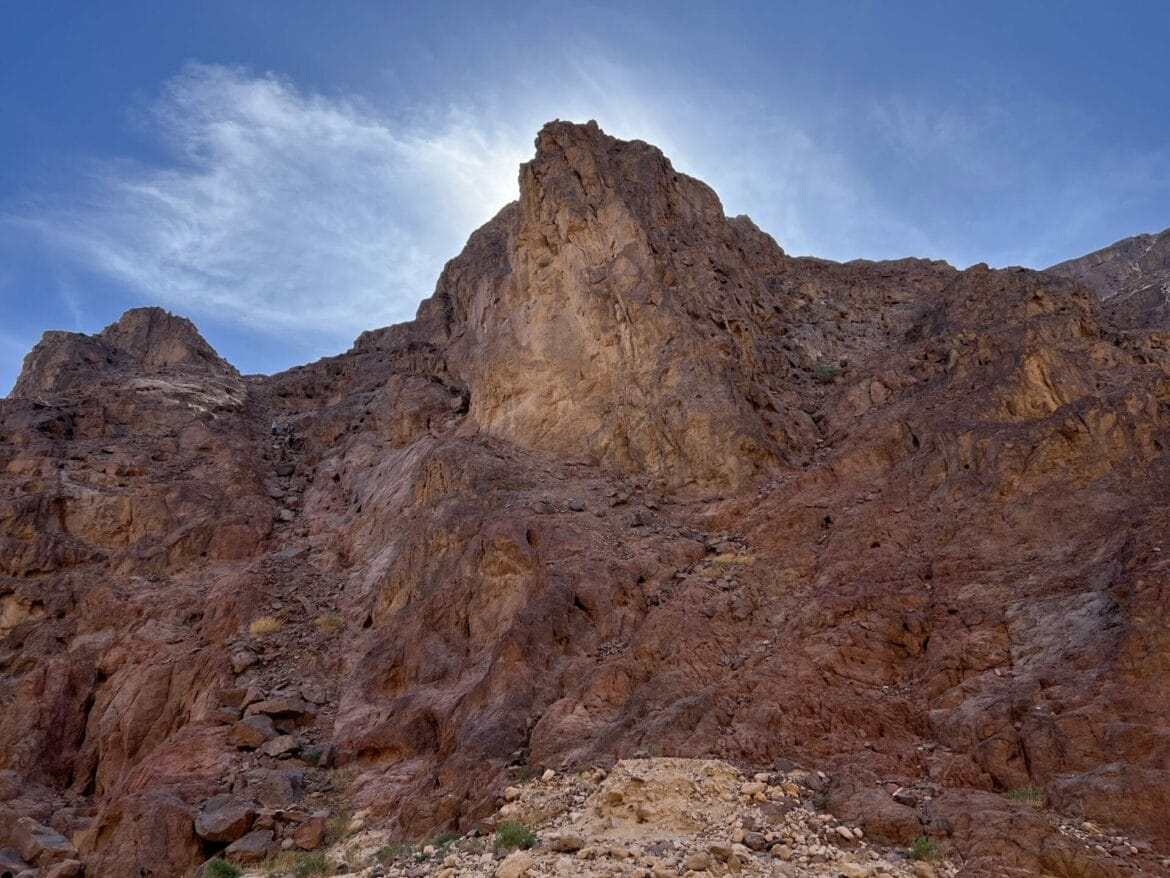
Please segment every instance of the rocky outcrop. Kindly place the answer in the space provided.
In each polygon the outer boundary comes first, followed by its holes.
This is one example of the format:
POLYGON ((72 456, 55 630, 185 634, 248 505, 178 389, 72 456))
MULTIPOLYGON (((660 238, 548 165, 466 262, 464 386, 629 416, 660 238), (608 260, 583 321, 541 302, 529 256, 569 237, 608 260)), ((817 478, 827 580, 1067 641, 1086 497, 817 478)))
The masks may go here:
MULTIPOLYGON (((773 775, 815 764, 806 793, 861 830, 903 845, 920 829, 971 874, 1127 874, 1136 855, 1148 874, 1165 848, 1170 681, 1165 546, 1170 347, 1162 330, 1054 274, 915 261, 838 263, 789 256, 746 218, 727 219, 710 189, 678 173, 653 146, 617 141, 590 125, 549 124, 521 173, 521 198, 474 235, 411 323, 364 333, 348 353, 269 377, 240 377, 182 320, 153 309, 132 312, 96 337, 51 332, 34 350, 0 416, 0 845, 12 848, 11 827, 27 817, 69 839, 92 875, 189 874, 213 855, 244 860, 326 843, 342 817, 409 837, 470 828, 499 811, 498 793, 519 776, 602 765, 657 747, 670 756, 725 759, 773 775), (1045 806, 1026 809, 1007 794, 1023 789, 1045 806)), ((788 807, 765 791, 761 812, 788 807)))
POLYGON ((1170 228, 1155 235, 1145 234, 1125 239, 1089 254, 1051 266, 1047 271, 1072 279, 1087 286, 1108 303, 1114 320, 1123 325, 1147 329, 1155 325, 1170 329, 1170 228))
POLYGON ((95 384, 104 380, 121 380, 140 390, 161 389, 167 382, 174 386, 166 389, 205 397, 215 405, 230 406, 242 394, 238 372, 214 352, 189 320, 154 307, 131 309, 96 336, 54 331, 48 333, 26 358, 24 366, 11 395, 15 397, 31 397, 72 391, 82 395, 95 384))
POLYGON ((1165 282, 1170 276, 1170 228, 1157 234, 1144 234, 1124 239, 1094 252, 1049 267, 1047 271, 1070 278, 1093 290, 1103 299, 1131 295, 1154 283, 1165 282))
MULTIPOLYGON (((551 123, 538 135, 536 157, 520 169, 520 199, 473 236, 465 252, 447 266, 422 314, 442 311, 449 369, 470 392, 470 415, 482 430, 529 448, 540 448, 621 472, 649 477, 669 488, 739 486, 780 462, 795 463, 809 456, 818 433, 793 385, 836 352, 816 330, 785 340, 817 284, 800 284, 794 262, 747 218, 727 219, 713 190, 675 170, 658 149, 643 143, 618 141, 591 124, 551 123)), ((902 265, 884 267, 895 277, 902 265)))

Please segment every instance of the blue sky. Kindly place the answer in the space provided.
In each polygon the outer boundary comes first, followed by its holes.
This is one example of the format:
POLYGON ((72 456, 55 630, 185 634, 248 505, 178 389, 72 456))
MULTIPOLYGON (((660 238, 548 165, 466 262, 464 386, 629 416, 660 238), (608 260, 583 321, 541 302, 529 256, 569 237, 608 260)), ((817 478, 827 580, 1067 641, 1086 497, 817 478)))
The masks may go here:
POLYGON ((789 252, 841 259, 929 256, 967 264, 1044 266, 1136 233, 1170 227, 1170 105, 1164 43, 1170 28, 1170 3, 1025 2, 589 3, 541 3, 55 2, 5 3, 0 38, 0 393, 12 385, 23 355, 49 327, 95 333, 129 307, 156 303, 193 318, 216 348, 246 372, 268 372, 346 349, 360 330, 409 318, 470 233, 516 194, 516 166, 531 156, 534 132, 548 119, 596 119, 610 133, 660 144, 679 168, 712 184, 729 214, 748 213, 789 252))

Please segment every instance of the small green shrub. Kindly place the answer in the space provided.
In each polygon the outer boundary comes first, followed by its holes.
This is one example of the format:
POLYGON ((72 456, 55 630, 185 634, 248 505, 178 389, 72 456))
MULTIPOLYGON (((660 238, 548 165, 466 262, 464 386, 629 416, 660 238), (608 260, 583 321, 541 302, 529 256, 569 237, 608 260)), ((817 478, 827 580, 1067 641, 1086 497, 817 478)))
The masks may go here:
POLYGON ((813 798, 814 807, 819 810, 824 810, 829 802, 828 795, 824 793, 817 793, 813 798))
POLYGON ((536 842, 536 835, 520 822, 509 821, 501 824, 497 829, 494 846, 494 850, 507 849, 530 849, 536 842))
POLYGON ((342 809, 332 815, 327 823, 326 830, 326 835, 329 841, 334 842, 340 841, 350 835, 351 816, 348 810, 342 809))
POLYGON ((934 860, 941 858, 941 852, 937 843, 931 838, 927 836, 917 836, 911 843, 908 852, 910 858, 918 860, 934 860))
POLYGON ((814 370, 814 375, 817 380, 826 383, 831 382, 841 374, 842 370, 839 366, 829 363, 821 363, 816 366, 814 370))
POLYGON ((1031 786, 1013 788, 1007 795, 1010 800, 1024 804, 1028 804, 1034 807, 1041 807, 1045 804, 1046 796, 1043 788, 1031 786))
POLYGON ((204 875, 208 878, 238 878, 242 873, 240 869, 233 865, 223 860, 217 858, 208 861, 205 865, 204 870, 204 875))

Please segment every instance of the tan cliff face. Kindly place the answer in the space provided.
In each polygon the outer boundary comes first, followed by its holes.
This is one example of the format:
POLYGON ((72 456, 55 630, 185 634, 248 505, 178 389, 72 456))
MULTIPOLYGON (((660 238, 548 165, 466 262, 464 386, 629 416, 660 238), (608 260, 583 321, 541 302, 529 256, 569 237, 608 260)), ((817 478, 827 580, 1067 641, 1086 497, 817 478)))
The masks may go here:
POLYGON ((1144 323, 1058 275, 915 260, 838 263, 788 256, 747 218, 727 219, 713 191, 676 171, 655 147, 607 137, 596 125, 548 124, 521 172, 521 198, 472 236, 411 323, 364 333, 348 353, 269 377, 241 377, 180 317, 138 308, 96 336, 47 333, 0 410, 0 840, 43 870, 76 855, 93 876, 186 875, 236 841, 241 859, 313 838, 325 816, 362 809, 370 826, 415 837, 492 818, 508 780, 546 768, 606 767, 637 752, 728 760, 749 771, 826 775, 801 795, 893 846, 925 834, 945 843, 963 874, 1158 874, 1167 848, 1170 681, 1166 502, 1170 340, 1161 322, 1144 323), (64 846, 33 849, 23 817, 61 833, 64 846), (1023 809, 1007 792, 1037 788, 1046 810, 1023 809))
MULTIPOLYGON (((799 458, 811 445, 815 429, 806 415, 776 396, 763 377, 785 380, 786 364, 760 362, 768 354, 758 346, 775 316, 761 277, 714 193, 700 182, 677 173, 655 147, 608 138, 598 127, 553 123, 538 136, 536 158, 521 168, 519 203, 504 210, 442 274, 437 295, 449 307, 449 364, 470 390, 472 418, 487 431, 520 444, 583 458, 609 469, 650 476, 671 486, 741 484, 781 458, 799 458)), ((763 257, 781 268, 786 257, 771 241, 763 257)))

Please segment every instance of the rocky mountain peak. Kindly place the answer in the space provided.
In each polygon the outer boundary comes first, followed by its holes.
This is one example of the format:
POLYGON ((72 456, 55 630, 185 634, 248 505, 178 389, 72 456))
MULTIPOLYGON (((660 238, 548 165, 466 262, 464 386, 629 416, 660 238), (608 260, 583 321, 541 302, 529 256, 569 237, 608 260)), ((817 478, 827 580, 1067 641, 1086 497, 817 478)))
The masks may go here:
POLYGON ((1156 234, 1141 234, 1121 240, 1091 253, 1051 266, 1047 271, 1074 279, 1093 289, 1103 300, 1131 293, 1137 288, 1153 283, 1170 279, 1170 228, 1156 234))
POLYGON ((778 364, 769 340, 778 314, 764 277, 785 270, 784 253, 748 221, 729 221, 711 188, 677 171, 655 146, 612 138, 593 123, 553 122, 538 133, 535 158, 520 168, 520 200, 472 237, 465 252, 447 266, 426 314, 443 304, 449 309, 449 368, 469 388, 471 415, 482 429, 530 447, 581 457, 617 471, 641 473, 676 487, 743 483, 772 462, 799 456, 812 444, 814 431, 806 415, 778 392, 762 363, 778 364))
POLYGON ((26 357, 13 392, 13 396, 29 396, 63 391, 100 380, 103 375, 154 372, 169 370, 193 371, 209 379, 238 380, 238 372, 215 352, 190 320, 157 307, 143 307, 128 310, 116 321, 94 336, 74 332, 48 331, 26 357))
POLYGON ((218 370, 227 364, 205 340, 191 321, 158 307, 143 307, 127 310, 117 321, 103 329, 99 337, 136 362, 148 368, 195 365, 207 367, 218 370))
POLYGON ((589 220, 606 222, 614 218, 604 214, 618 202, 646 235, 694 224, 702 218, 720 223, 725 218, 717 193, 701 182, 678 172, 659 148, 641 141, 623 141, 607 134, 593 121, 582 124, 558 121, 546 124, 536 137, 536 156, 520 168, 521 202, 531 220, 553 223, 564 238, 589 220))

